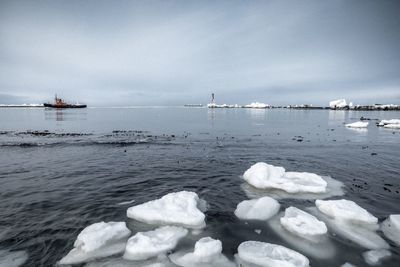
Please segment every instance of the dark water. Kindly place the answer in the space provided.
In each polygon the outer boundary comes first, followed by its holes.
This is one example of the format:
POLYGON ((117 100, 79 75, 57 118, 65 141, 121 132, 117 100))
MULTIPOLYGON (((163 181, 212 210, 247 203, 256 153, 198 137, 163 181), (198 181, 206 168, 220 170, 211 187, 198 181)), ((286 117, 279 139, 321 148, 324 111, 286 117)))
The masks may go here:
MULTIPOLYGON (((344 183, 345 198, 356 202, 383 221, 389 214, 400 213, 400 131, 377 128, 373 120, 366 131, 346 129, 343 124, 357 120, 362 116, 374 119, 400 118, 400 112, 355 112, 343 111, 274 109, 270 110, 184 108, 91 108, 82 110, 0 109, 0 250, 24 250, 30 255, 24 266, 52 266, 70 250, 77 235, 85 226, 100 221, 126 221, 126 210, 129 206, 157 198, 174 191, 189 190, 196 192, 211 205, 207 213, 207 227, 202 235, 209 235, 222 241, 225 255, 232 258, 241 242, 248 240, 260 240, 292 247, 272 231, 265 222, 259 223, 239 221, 233 214, 237 203, 248 198, 242 188, 241 174, 254 163, 261 161, 285 167, 288 171, 306 171, 330 176, 344 183), (262 229, 259 236, 253 229, 262 229), (134 204, 122 203, 134 200, 134 204)), ((322 260, 305 254, 310 260, 312 266, 339 266, 347 261, 359 266, 366 266, 361 254, 366 250, 330 232, 330 237, 338 252, 334 258, 322 260)), ((291 204, 300 208, 314 206, 313 201, 282 199, 282 210, 291 204)), ((400 261, 399 248, 390 241, 392 256, 383 266, 398 266, 400 261)))

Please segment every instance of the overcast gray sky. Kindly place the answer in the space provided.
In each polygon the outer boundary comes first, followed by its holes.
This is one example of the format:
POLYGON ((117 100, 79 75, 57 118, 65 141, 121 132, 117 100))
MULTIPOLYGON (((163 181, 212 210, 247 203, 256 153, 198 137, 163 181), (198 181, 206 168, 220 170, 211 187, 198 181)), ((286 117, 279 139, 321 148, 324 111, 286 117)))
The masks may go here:
POLYGON ((292 104, 311 103, 325 106, 329 100, 344 98, 355 103, 400 103, 400 1, 337 0, 333 1, 160 1, 96 1, 88 0, 10 1, 0 0, 0 103, 41 102, 52 99, 55 92, 71 101, 78 101, 100 106, 153 105, 180 105, 186 103, 207 103, 213 91, 216 95, 218 103, 235 103, 244 104, 254 101, 259 101, 274 104, 292 104))

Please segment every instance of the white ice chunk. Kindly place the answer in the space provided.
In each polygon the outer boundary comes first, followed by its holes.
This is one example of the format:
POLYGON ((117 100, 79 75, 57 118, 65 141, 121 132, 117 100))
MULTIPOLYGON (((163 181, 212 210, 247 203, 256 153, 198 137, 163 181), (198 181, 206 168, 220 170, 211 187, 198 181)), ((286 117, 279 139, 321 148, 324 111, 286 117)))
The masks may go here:
POLYGON ((270 105, 263 103, 257 102, 253 102, 250 104, 244 106, 247 108, 259 108, 264 109, 270 107, 270 105))
POLYGON ((332 218, 339 220, 343 220, 358 224, 367 224, 373 226, 377 226, 378 219, 367 211, 358 205, 354 202, 349 200, 342 199, 340 200, 316 200, 316 205, 319 210, 332 218))
POLYGON ((125 253, 123 258, 129 260, 145 260, 165 253, 175 248, 177 244, 180 239, 187 235, 188 232, 189 231, 181 227, 171 226, 164 226, 152 231, 144 232, 139 232, 129 239, 126 245, 125 253))
POLYGON ((400 214, 392 214, 394 215, 390 215, 388 219, 383 222, 381 228, 386 237, 393 241, 394 242, 399 246, 400 246, 400 214))
POLYGON ((248 263, 253 264, 257 266, 270 267, 309 267, 309 261, 306 257, 299 253, 295 251, 282 246, 273 244, 256 241, 247 241, 240 244, 238 248, 238 256, 239 260, 248 263))
POLYGON ((344 196, 344 191, 343 189, 344 185, 343 183, 328 176, 324 176, 323 178, 327 183, 326 192, 322 193, 313 193, 309 192, 291 193, 278 189, 271 188, 265 189, 260 189, 253 186, 247 183, 242 183, 241 188, 245 191, 247 198, 260 198, 265 196, 269 196, 275 199, 284 199, 288 198, 293 199, 322 199, 331 197, 336 196, 344 196))
POLYGON ((150 201, 136 206, 130 207, 127 211, 127 216, 135 220, 151 224, 166 225, 170 224, 196 229, 200 229, 205 227, 205 216, 199 208, 203 208, 204 204, 194 192, 182 191, 168 194, 159 199, 150 201))
POLYGON ((213 267, 231 267, 236 265, 229 261, 226 257, 222 255, 222 244, 220 240, 216 240, 209 237, 205 237, 196 242, 195 247, 193 252, 185 253, 180 252, 169 255, 172 262, 179 266, 190 267, 198 267, 202 266, 213 267))
POLYGON ((302 192, 317 193, 322 193, 326 192, 327 182, 320 176, 316 174, 304 172, 285 172, 284 167, 278 167, 261 162, 259 162, 250 167, 243 175, 244 180, 253 186, 259 189, 266 189, 271 188, 283 190, 289 193, 298 193, 302 192))
POLYGON ((347 262, 342 265, 340 266, 343 267, 356 267, 356 266, 350 263, 347 262))
POLYGON ((382 250, 371 250, 363 253, 364 260, 370 265, 375 265, 380 264, 382 260, 391 256, 391 252, 385 249, 380 249, 382 250))
POLYGON ((313 173, 303 172, 286 172, 281 183, 282 189, 288 192, 292 193, 303 192, 318 193, 322 193, 326 192, 327 183, 322 177, 318 175, 313 173))
POLYGON ((329 102, 330 109, 331 108, 342 108, 346 106, 347 104, 345 99, 340 99, 338 100, 334 100, 329 102))
POLYGON ((74 248, 64 257, 58 262, 65 265, 83 263, 95 259, 109 256, 121 253, 124 251, 126 241, 132 232, 126 227, 125 222, 100 222, 91 225, 82 230, 78 236, 74 244, 74 248))
POLYGON ((370 122, 366 122, 358 121, 359 122, 350 123, 345 125, 346 127, 355 128, 367 128, 367 127, 369 123, 370 122))
POLYGON ((382 120, 379 122, 379 126, 383 126, 387 124, 400 124, 400 119, 392 119, 388 120, 382 120))
MULTIPOLYGON (((282 226, 281 219, 286 217, 284 212, 283 212, 268 221, 268 224, 273 231, 281 238, 286 242, 294 249, 306 255, 311 256, 315 258, 322 259, 331 259, 335 256, 336 252, 335 247, 326 234, 312 234, 305 235, 290 231, 282 226)), ((302 224, 290 225, 298 231, 296 232, 304 232, 303 225, 302 224)), ((308 215, 306 220, 309 225, 311 221, 314 222, 315 217, 308 222, 308 216, 313 216, 309 214, 308 215)), ((298 216, 289 217, 287 218, 291 218, 296 219, 297 222, 302 222, 303 218, 301 220, 297 220, 298 216)), ((319 233, 322 233, 324 229, 317 227, 319 233)), ((302 213, 299 217, 303 216, 302 213)), ((315 232, 313 231, 306 231, 309 232, 315 232)), ((314 228, 312 226, 310 229, 314 228)), ((291 210, 289 207, 289 211, 291 210)))
POLYGON ((315 208, 311 212, 315 215, 321 220, 325 222, 330 230, 336 233, 346 239, 350 240, 359 245, 365 248, 373 250, 381 249, 385 249, 389 248, 388 243, 381 237, 376 233, 376 229, 378 228, 378 224, 372 224, 360 223, 360 221, 349 220, 341 219, 342 218, 335 219, 327 215, 322 212, 318 212, 315 208))
POLYGON ((399 129, 400 129, 400 124, 387 124, 383 126, 384 128, 399 129))
POLYGON ((107 223, 103 222, 99 222, 91 225, 82 230, 78 236, 74 244, 74 247, 79 248, 86 252, 93 251, 105 245, 108 241, 113 240, 120 240, 129 236, 131 232, 126 226, 125 222, 111 222, 107 223))
POLYGON ((324 222, 320 221, 314 216, 295 207, 290 207, 285 210, 285 216, 280 219, 280 223, 285 229, 293 234, 306 239, 313 242, 318 241, 323 234, 324 236, 327 232, 327 228, 324 222))
POLYGON ((91 262, 85 265, 85 267, 176 267, 176 265, 171 262, 167 256, 159 256, 161 257, 153 258, 148 260, 140 261, 135 261, 135 262, 123 259, 124 258, 109 258, 91 262))
POLYGON ((16 267, 20 266, 24 264, 28 258, 28 256, 27 252, 23 251, 14 251, 4 250, 0 250, 0 266, 3 267, 16 267))
POLYGON ((234 213, 239 219, 248 220, 267 220, 273 216, 279 211, 280 205, 276 200, 270 197, 266 196, 258 199, 248 200, 243 201, 238 204, 236 209, 234 213))
POLYGON ((283 167, 279 167, 275 166, 262 162, 258 162, 250 167, 243 175, 244 180, 245 180, 257 188, 264 188, 267 181, 281 178, 285 173, 285 169, 283 167))

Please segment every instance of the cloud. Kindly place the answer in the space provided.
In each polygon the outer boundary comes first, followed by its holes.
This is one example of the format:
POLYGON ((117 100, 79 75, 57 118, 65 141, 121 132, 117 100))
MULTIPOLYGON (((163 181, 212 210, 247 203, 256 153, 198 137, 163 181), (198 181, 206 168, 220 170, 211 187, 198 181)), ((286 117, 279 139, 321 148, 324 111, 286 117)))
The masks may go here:
POLYGON ((351 97, 354 102, 375 100, 381 102, 398 101, 398 89, 400 85, 400 55, 398 51, 400 20, 396 13, 400 5, 397 1, 368 2, 326 1, 254 1, 250 2, 232 1, 101 1, 1 1, 0 7, 0 93, 11 95, 25 95, 34 100, 41 98, 50 99, 55 92, 69 99, 78 100, 93 105, 137 105, 182 104, 188 102, 206 102, 211 92, 215 92, 222 102, 242 103, 258 100, 274 104, 303 103, 326 104, 329 98, 351 97))

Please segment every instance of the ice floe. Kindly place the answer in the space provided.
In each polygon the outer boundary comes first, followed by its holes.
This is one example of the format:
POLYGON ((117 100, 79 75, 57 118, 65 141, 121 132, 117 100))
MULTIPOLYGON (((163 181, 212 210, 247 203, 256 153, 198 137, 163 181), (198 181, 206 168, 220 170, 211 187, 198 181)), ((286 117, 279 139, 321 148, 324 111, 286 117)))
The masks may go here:
POLYGON ((156 229, 152 231, 135 233, 135 235, 128 240, 123 258, 129 260, 146 260, 159 255, 164 254, 169 251, 175 248, 177 244, 180 239, 187 235, 188 232, 189 231, 181 227, 171 226, 165 226, 156 229))
POLYGON ((82 230, 78 236, 74 244, 74 248, 64 257, 60 260, 59 264, 65 265, 76 264, 86 262, 98 258, 106 257, 124 252, 126 241, 132 232, 126 227, 125 222, 100 222, 91 225, 82 230))
POLYGON ((387 124, 382 127, 386 128, 395 129, 400 129, 400 124, 387 124))
POLYGON ((340 266, 343 267, 356 267, 356 266, 350 263, 347 262, 342 265, 340 266))
POLYGON ((326 223, 331 230, 341 236, 365 248, 373 250, 382 249, 387 249, 389 246, 387 242, 381 237, 380 237, 376 231, 379 227, 377 222, 377 218, 353 202, 346 200, 330 200, 326 201, 318 200, 315 202, 319 212, 315 210, 313 214, 326 223))
POLYGON ((346 100, 344 99, 340 99, 338 100, 334 100, 329 102, 330 109, 331 108, 343 108, 347 106, 346 100))
POLYGON ((23 251, 0 250, 0 266, 5 267, 16 267, 20 266, 24 264, 28 258, 28 256, 27 252, 23 251))
POLYGON ((326 225, 310 214, 294 207, 290 207, 286 209, 286 211, 281 213, 277 216, 268 221, 270 228, 278 235, 295 249, 302 253, 316 258, 325 259, 333 258, 336 253, 335 247, 328 237, 326 225))
POLYGON ((153 200, 136 206, 130 207, 127 211, 127 216, 132 219, 150 224, 163 225, 175 225, 195 229, 200 229, 205 227, 205 216, 201 210, 205 210, 205 202, 200 199, 196 193, 185 191, 176 192, 168 194, 159 199, 153 200))
POLYGON ((122 258, 111 258, 103 259, 91 262, 86 264, 85 267, 176 267, 176 265, 171 262, 170 261, 168 257, 164 255, 156 258, 148 259, 150 260, 138 261, 132 261, 126 260, 122 258))
POLYGON ((271 165, 263 162, 259 162, 250 167, 243 175, 244 180, 253 186, 259 189, 270 189, 270 188, 283 190, 289 193, 299 193, 303 192, 310 193, 326 193, 327 182, 320 176, 314 173, 300 172, 286 172, 284 168, 271 165))
POLYGON ((312 242, 317 242, 320 240, 321 236, 327 234, 327 228, 324 222, 320 221, 314 216, 295 207, 290 207, 285 210, 285 217, 281 217, 280 220, 281 225, 288 231, 293 234, 308 240, 312 242))
POLYGON ((297 193, 293 194, 279 189, 259 189, 247 183, 243 183, 241 186, 242 190, 245 192, 247 197, 252 199, 253 198, 260 198, 265 196, 269 196, 275 199, 284 199, 288 198, 295 199, 322 199, 335 196, 341 196, 345 194, 343 189, 344 185, 343 183, 328 176, 323 176, 323 178, 327 183, 326 192, 322 193, 313 193, 305 192, 297 193))
POLYGON ((309 261, 306 257, 299 253, 295 251, 279 245, 268 243, 256 241, 247 241, 240 244, 238 248, 237 260, 240 266, 248 266, 249 264, 253 266, 272 267, 309 267, 309 261))
POLYGON ((385 249, 380 249, 382 250, 371 250, 363 253, 363 257, 366 262, 370 265, 375 265, 379 264, 385 259, 391 256, 391 252, 385 249))
POLYGON ((358 122, 350 123, 345 125, 346 127, 353 128, 367 128, 369 124, 369 122, 365 122, 359 121, 358 122))
POLYGON ((246 108, 258 108, 263 109, 268 108, 271 106, 269 105, 264 103, 256 102, 251 102, 253 103, 243 106, 246 108))
POLYGON ((400 119, 390 119, 388 120, 381 120, 378 124, 378 126, 393 125, 400 125, 400 119))
POLYGON ((280 204, 274 199, 270 197, 266 196, 258 199, 246 200, 239 203, 234 213, 240 219, 247 220, 267 220, 273 216, 276 215, 280 208, 280 204))
POLYGON ((351 223, 362 224, 367 224, 373 226, 377 226, 378 219, 366 210, 354 202, 349 200, 342 199, 338 200, 316 200, 315 204, 320 211, 325 214, 332 218, 339 220, 343 220, 347 221, 351 223))
POLYGON ((399 246, 400 246, 400 214, 394 214, 389 216, 389 218, 384 221, 381 226, 381 229, 387 238, 388 238, 394 242, 399 246))
POLYGON ((172 262, 179 266, 188 267, 232 267, 236 265, 229 261, 222 253, 222 244, 220 240, 216 240, 209 237, 204 237, 195 243, 194 251, 186 253, 182 252, 179 252, 172 254, 169 256, 172 262))

